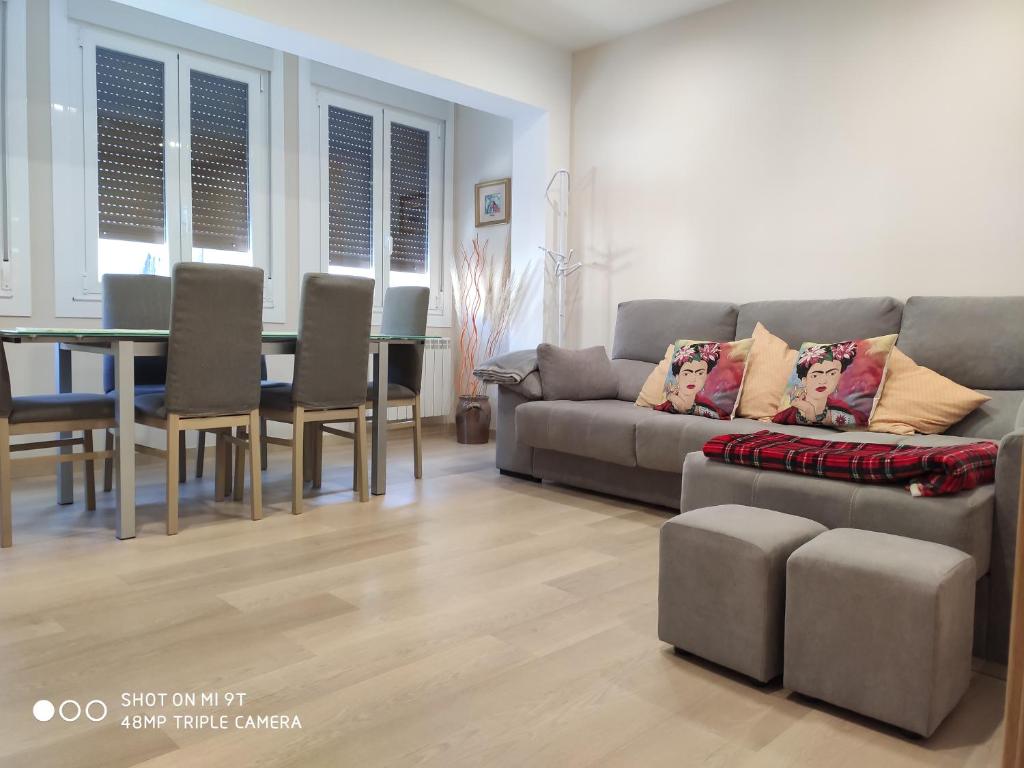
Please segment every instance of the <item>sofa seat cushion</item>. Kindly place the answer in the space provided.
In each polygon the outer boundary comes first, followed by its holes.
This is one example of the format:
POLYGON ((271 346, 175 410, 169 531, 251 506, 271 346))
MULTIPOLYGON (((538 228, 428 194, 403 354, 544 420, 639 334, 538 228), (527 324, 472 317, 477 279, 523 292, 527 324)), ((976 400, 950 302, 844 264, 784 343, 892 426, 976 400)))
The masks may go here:
POLYGON ((816 427, 796 425, 770 424, 750 419, 716 420, 693 416, 654 412, 659 418, 642 421, 637 428, 637 464, 641 467, 663 471, 681 472, 685 454, 701 451, 705 443, 712 438, 724 434, 748 434, 767 429, 785 434, 815 438, 895 444, 901 439, 898 435, 853 432, 836 432, 816 427))
POLYGON ((559 401, 536 401, 524 403, 517 408, 515 413, 517 438, 523 443, 533 448, 550 450, 599 460, 629 467, 636 467, 636 433, 638 425, 648 420, 666 415, 636 406, 632 403, 618 400, 559 401))
MULTIPOLYGON (((686 457, 682 477, 681 512, 721 504, 743 504, 810 518, 830 528, 858 528, 931 541, 958 549, 975 557, 978 577, 989 571, 994 507, 994 486, 990 484, 949 496, 915 498, 901 485, 863 484, 774 471, 765 471, 711 461, 700 453, 691 453, 686 457)), ((938 436, 922 436, 916 439, 922 444, 934 444, 938 436)))

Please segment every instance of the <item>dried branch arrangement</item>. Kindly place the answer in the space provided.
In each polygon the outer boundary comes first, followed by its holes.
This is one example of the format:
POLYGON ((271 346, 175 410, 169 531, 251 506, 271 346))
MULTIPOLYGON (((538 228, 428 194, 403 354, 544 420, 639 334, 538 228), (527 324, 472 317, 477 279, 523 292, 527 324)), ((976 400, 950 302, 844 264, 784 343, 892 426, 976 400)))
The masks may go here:
POLYGON ((472 375, 479 359, 485 360, 497 353, 522 305, 533 272, 532 265, 522 275, 514 276, 511 265, 511 250, 508 241, 502 259, 493 259, 488 253, 489 242, 476 236, 468 248, 460 242, 456 251, 454 278, 456 315, 459 323, 457 373, 456 377, 457 395, 475 395, 480 394, 481 382, 472 375))

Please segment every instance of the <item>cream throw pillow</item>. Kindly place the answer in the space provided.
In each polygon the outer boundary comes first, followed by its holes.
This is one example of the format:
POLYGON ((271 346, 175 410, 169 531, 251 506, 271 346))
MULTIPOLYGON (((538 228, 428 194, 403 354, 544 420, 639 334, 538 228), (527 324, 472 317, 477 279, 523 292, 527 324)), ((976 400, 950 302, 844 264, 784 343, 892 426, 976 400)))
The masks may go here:
POLYGON ((868 427, 869 431, 908 435, 916 433, 938 434, 960 421, 991 398, 962 386, 925 367, 919 365, 895 347, 890 355, 886 377, 879 401, 868 427))
POLYGON ((779 403, 796 362, 797 350, 790 349, 786 342, 770 333, 759 321, 752 334, 753 343, 747 357, 747 365, 738 407, 735 416, 739 418, 770 420, 779 409, 779 403))
POLYGON ((674 344, 669 344, 662 360, 650 374, 644 384, 634 405, 642 407, 653 408, 665 401, 664 392, 664 386, 671 364, 671 360, 674 349, 674 344))

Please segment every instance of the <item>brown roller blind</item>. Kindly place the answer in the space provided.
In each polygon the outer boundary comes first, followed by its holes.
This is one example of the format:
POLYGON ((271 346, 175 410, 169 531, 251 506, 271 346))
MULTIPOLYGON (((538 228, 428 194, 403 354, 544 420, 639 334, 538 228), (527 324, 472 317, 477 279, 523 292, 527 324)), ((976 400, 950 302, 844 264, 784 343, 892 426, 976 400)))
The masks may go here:
POLYGON ((100 238, 152 243, 165 242, 164 63, 105 48, 96 47, 97 148, 99 234, 100 238))
POLYGON ((373 261, 373 120, 372 116, 336 107, 328 106, 328 151, 329 265, 338 267, 370 269, 373 261))
POLYGON ((390 134, 390 232, 392 240, 391 270, 423 274, 426 270, 428 246, 428 215, 430 135, 428 131, 397 123, 391 123, 390 134))
POLYGON ((248 83, 193 70, 190 75, 192 247, 244 252, 250 248, 249 141, 248 83))

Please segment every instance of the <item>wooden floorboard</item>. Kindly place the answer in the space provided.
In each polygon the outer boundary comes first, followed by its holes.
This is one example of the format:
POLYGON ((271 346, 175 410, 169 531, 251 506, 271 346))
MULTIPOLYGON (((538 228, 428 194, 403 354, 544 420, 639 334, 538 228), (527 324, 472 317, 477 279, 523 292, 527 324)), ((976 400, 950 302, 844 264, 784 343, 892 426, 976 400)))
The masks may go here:
POLYGON ((250 522, 247 502, 214 503, 212 475, 182 486, 180 535, 165 537, 161 465, 140 459, 138 538, 120 543, 113 538, 115 496, 101 493, 93 514, 81 503, 59 508, 50 477, 19 478, 14 489, 14 548, 0 552, 0 765, 41 767, 442 766, 942 766, 998 765, 1004 683, 987 668, 975 674, 966 698, 931 740, 909 740, 893 729, 774 686, 760 687, 710 664, 674 653, 656 637, 658 529, 670 513, 642 505, 497 475, 492 446, 458 446, 450 435, 436 434, 426 439, 424 480, 413 481, 411 443, 406 435, 392 438, 388 494, 360 505, 352 492, 351 449, 346 441, 327 441, 323 489, 308 494, 303 516, 290 515, 290 467, 286 451, 273 448, 264 482, 265 519, 250 522), (122 716, 138 713, 298 715, 302 730, 122 729, 122 716), (245 692, 243 707, 120 707, 125 692, 245 692), (34 720, 31 705, 40 699, 104 700, 111 710, 103 723, 34 720))

